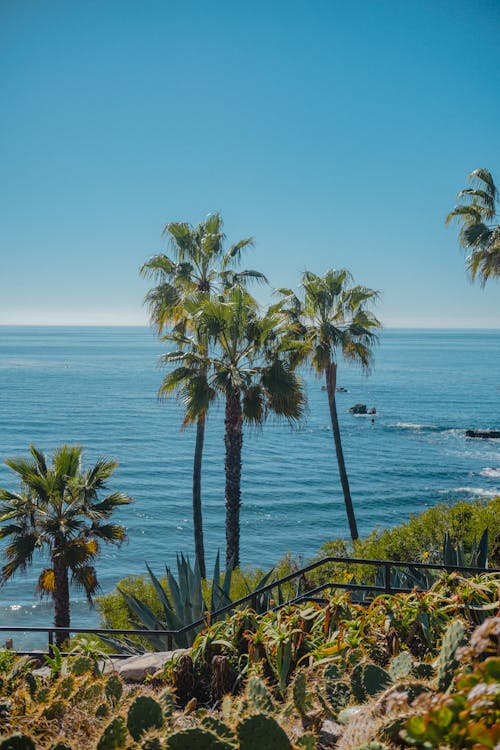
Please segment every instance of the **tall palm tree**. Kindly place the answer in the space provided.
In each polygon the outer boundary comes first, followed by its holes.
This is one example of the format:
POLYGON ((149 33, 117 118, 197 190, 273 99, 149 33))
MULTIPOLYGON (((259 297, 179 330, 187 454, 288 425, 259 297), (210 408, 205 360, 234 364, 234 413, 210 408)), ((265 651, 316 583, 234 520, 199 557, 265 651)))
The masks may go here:
MULTIPOLYGON (((56 450, 50 464, 42 452, 31 444, 29 458, 9 459, 5 462, 17 475, 21 483, 21 491, 17 493, 0 488, 0 539, 7 539, 4 555, 7 561, 1 569, 0 584, 6 583, 17 571, 24 572, 32 563, 34 554, 46 550, 51 566, 44 569, 38 578, 37 591, 42 596, 47 595, 54 600, 54 627, 70 629, 70 608, 69 589, 70 581, 82 589, 91 604, 99 586, 94 563, 100 551, 101 543, 121 544, 126 537, 124 527, 108 522, 116 507, 131 503, 131 497, 117 491, 99 500, 98 494, 106 489, 108 480, 118 465, 114 460, 100 459, 91 468, 84 470, 82 466, 82 447, 64 445, 56 450)), ((69 630, 56 634, 56 643, 59 647, 69 634, 69 630)))
POLYGON ((496 206, 499 194, 491 174, 487 169, 479 168, 470 173, 468 178, 473 187, 462 189, 456 197, 462 202, 449 213, 446 219, 446 225, 454 220, 461 224, 459 235, 459 242, 468 254, 466 260, 467 266, 473 281, 478 276, 483 287, 488 279, 500 277, 500 225, 494 223, 497 213, 496 206))
POLYGON ((197 313, 196 321, 213 348, 206 367, 212 392, 221 394, 225 401, 225 494, 226 516, 226 565, 238 566, 240 555, 240 523, 243 428, 244 422, 261 425, 270 412, 291 421, 299 420, 303 413, 305 399, 301 383, 295 372, 290 357, 290 331, 282 316, 269 311, 260 316, 256 301, 241 287, 235 287, 220 299, 207 300, 197 313))
MULTIPOLYGON (((252 238, 244 239, 226 249, 222 217, 216 212, 194 228, 189 223, 175 222, 167 224, 163 233, 168 239, 173 258, 163 254, 155 255, 141 267, 140 273, 147 278, 151 278, 158 283, 146 296, 145 301, 149 308, 151 321, 160 336, 168 327, 178 338, 178 345, 187 331, 193 332, 192 318, 193 310, 204 300, 214 294, 220 294, 235 285, 243 285, 250 280, 266 282, 264 275, 254 270, 236 270, 243 251, 254 244, 252 238)), ((211 399, 203 399, 196 410, 187 406, 183 426, 196 422, 196 434, 193 467, 193 522, 195 550, 202 577, 206 577, 203 531, 201 491, 201 476, 206 416, 211 399)), ((159 390, 160 397, 167 397, 176 392, 184 400, 186 383, 175 384, 174 379, 167 376, 159 390)), ((208 354, 208 343, 203 338, 200 330, 196 328, 196 340, 192 342, 202 357, 208 354)), ((191 384, 191 388, 198 392, 202 381, 206 381, 206 373, 199 369, 194 375, 195 380, 191 384)))
POLYGON ((328 270, 322 277, 307 271, 303 274, 301 287, 303 292, 299 298, 291 289, 280 289, 281 300, 275 308, 285 314, 294 325, 302 344, 297 350, 296 358, 309 360, 313 369, 320 375, 324 375, 337 460, 351 537, 354 541, 359 537, 343 451, 336 402, 337 372, 339 357, 360 365, 365 371, 369 369, 373 355, 373 347, 378 338, 374 331, 381 327, 381 323, 364 305, 377 298, 377 292, 364 286, 349 286, 353 279, 347 270, 328 270))

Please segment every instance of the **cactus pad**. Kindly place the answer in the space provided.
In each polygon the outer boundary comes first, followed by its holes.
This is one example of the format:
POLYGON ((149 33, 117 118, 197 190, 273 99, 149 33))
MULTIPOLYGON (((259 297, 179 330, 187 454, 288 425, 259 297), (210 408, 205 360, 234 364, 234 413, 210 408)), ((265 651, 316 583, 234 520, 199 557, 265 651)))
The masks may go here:
POLYGON ((454 620, 449 625, 443 637, 442 643, 437 665, 438 689, 441 691, 445 691, 451 683, 454 671, 458 665, 456 654, 457 649, 464 643, 465 627, 463 623, 459 620, 454 620))
POLYGON ((250 710, 257 712, 272 713, 274 708, 270 692, 264 682, 258 676, 251 676, 248 682, 246 692, 246 697, 250 710))
POLYGON ((168 740, 168 750, 234 750, 234 746, 218 737, 209 730, 200 728, 194 728, 178 732, 170 736, 168 740))
POLYGON ((106 718, 109 714, 109 709, 107 704, 105 703, 101 703, 97 708, 95 714, 96 718, 106 718))
POLYGON ((391 660, 388 671, 391 678, 395 682, 405 679, 411 674, 413 667, 413 661, 411 656, 408 651, 403 651, 391 660))
POLYGON ((127 729, 123 718, 117 717, 105 729, 97 745, 97 750, 118 750, 125 747, 127 736, 127 729))
POLYGON ((261 714, 257 714, 243 720, 238 726, 237 731, 240 746, 240 750, 291 750, 291 744, 289 738, 277 722, 271 717, 261 714))
POLYGON ((224 722, 211 715, 205 715, 201 721, 201 725, 215 734, 222 739, 231 741, 235 739, 235 734, 231 728, 227 726, 224 722))
POLYGON ((47 705, 43 712, 44 717, 49 721, 54 720, 60 720, 64 717, 66 710, 66 705, 62 700, 57 700, 47 705))
POLYGON ((123 692, 123 687, 122 683, 120 679, 117 675, 112 674, 108 678, 105 684, 105 694, 108 699, 115 705, 119 702, 122 696, 123 692))
POLYGON ((0 750, 35 750, 35 745, 32 739, 26 735, 19 733, 15 733, 0 740, 0 750))
POLYGON ((391 678, 388 672, 375 664, 369 663, 360 663, 354 669, 351 675, 351 687, 352 693, 356 700, 361 703, 366 701, 369 697, 373 696, 382 691, 391 683, 391 678))
POLYGON ((316 750, 317 746, 316 737, 311 733, 306 733, 296 740, 295 744, 300 748, 302 748, 305 750, 316 750))
POLYGON ((293 702, 296 709, 301 716, 306 716, 310 701, 308 698, 306 687, 306 677, 304 671, 298 671, 293 682, 292 691, 293 702))
POLYGON ((150 729, 163 727, 163 713, 160 704, 152 698, 148 696, 139 696, 134 700, 129 709, 127 717, 127 727, 132 737, 137 741, 144 732, 150 729))

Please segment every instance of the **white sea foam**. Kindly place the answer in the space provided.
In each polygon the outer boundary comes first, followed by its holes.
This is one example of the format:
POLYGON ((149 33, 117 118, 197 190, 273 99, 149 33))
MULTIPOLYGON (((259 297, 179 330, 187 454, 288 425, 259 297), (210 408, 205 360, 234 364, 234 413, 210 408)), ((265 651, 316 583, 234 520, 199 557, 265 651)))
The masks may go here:
POLYGON ((444 495, 445 494, 454 494, 471 495, 477 497, 493 498, 500 494, 500 490, 479 488, 477 487, 458 487, 445 490, 440 490, 439 493, 444 495))
POLYGON ((500 478, 500 468, 494 468, 486 467, 482 469, 479 473, 483 476, 491 478, 500 478))
POLYGON ((418 431, 439 431, 439 426, 432 424, 423 424, 408 422, 396 422, 393 426, 399 429, 404 429, 418 431))

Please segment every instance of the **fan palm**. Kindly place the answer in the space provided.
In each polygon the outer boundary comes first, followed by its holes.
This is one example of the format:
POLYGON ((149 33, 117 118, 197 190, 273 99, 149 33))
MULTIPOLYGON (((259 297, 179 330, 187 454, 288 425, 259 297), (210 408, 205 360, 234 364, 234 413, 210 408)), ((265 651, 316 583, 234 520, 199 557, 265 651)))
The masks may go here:
MULTIPOLYGON (((29 458, 9 459, 5 463, 18 475, 22 490, 18 493, 0 488, 0 539, 8 540, 4 550, 6 561, 1 570, 0 583, 6 583, 17 571, 24 572, 32 563, 35 553, 47 551, 50 561, 50 567, 45 568, 38 577, 37 593, 51 597, 54 603, 54 627, 69 629, 70 623, 70 608, 69 589, 70 581, 84 591, 90 604, 99 587, 94 562, 100 551, 101 543, 121 544, 126 537, 124 527, 108 522, 116 507, 131 503, 131 498, 122 493, 116 492, 99 499, 98 495, 106 489, 107 481, 118 465, 114 460, 100 459, 89 469, 82 469, 82 447, 63 445, 56 450, 50 464, 42 452, 31 444, 29 458)), ((56 642, 59 647, 70 632, 57 632, 56 642)))
POLYGON ((468 254, 466 261, 472 280, 479 276, 482 287, 489 278, 500 278, 500 225, 494 223, 496 216, 496 205, 498 201, 498 192, 490 172, 483 168, 479 168, 470 173, 468 178, 471 183, 472 187, 461 190, 457 197, 462 202, 449 213, 446 219, 446 225, 454 220, 461 224, 459 232, 459 242, 468 254))
POLYGON ((243 422, 261 426, 270 412, 293 422, 302 417, 305 400, 303 389, 289 356, 290 331, 283 318, 271 311, 261 315, 254 299, 241 288, 233 288, 223 299, 207 301, 198 312, 197 323, 212 345, 214 352, 210 359, 210 386, 225 399, 225 494, 226 516, 226 565, 238 566, 240 554, 240 523, 243 422))
MULTIPOLYGON (((163 233, 168 237, 173 258, 163 254, 155 255, 141 267, 140 273, 147 278, 153 278, 158 284, 146 295, 145 301, 149 308, 151 321, 160 336, 167 327, 180 344, 187 331, 193 332, 192 319, 193 312, 202 301, 214 294, 220 294, 235 285, 243 285, 249 280, 266 281, 264 275, 254 270, 236 270, 243 251, 254 243, 252 238, 243 239, 226 250, 222 216, 216 212, 194 228, 188 223, 175 222, 167 224, 163 233)), ((203 533, 201 492, 201 477, 206 415, 211 401, 205 370, 198 368, 177 383, 167 376, 159 390, 160 397, 167 397, 176 392, 186 403, 186 388, 191 394, 187 402, 183 426, 196 422, 196 434, 193 467, 193 522, 195 551, 203 579, 206 575, 203 533), (188 403, 192 397, 197 403, 188 403)), ((204 339, 200 330, 196 329, 195 339, 191 338, 190 343, 202 358, 208 354, 208 342, 204 339)))
POLYGON ((308 359, 319 376, 324 374, 334 441, 340 477, 351 536, 354 541, 359 537, 343 452, 336 403, 337 372, 339 356, 349 362, 359 364, 365 370, 369 369, 373 355, 373 347, 377 340, 375 330, 381 327, 380 322, 364 305, 377 297, 377 292, 364 286, 349 286, 353 279, 347 270, 328 270, 322 277, 307 271, 303 274, 301 299, 291 289, 280 289, 281 301, 274 309, 282 311, 295 326, 296 331, 302 342, 296 353, 297 358, 308 359))

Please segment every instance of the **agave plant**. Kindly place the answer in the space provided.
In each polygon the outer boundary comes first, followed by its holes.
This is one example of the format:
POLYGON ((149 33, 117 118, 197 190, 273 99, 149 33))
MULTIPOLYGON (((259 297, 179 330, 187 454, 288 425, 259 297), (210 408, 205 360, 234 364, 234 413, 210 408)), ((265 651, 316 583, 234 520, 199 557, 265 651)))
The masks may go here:
MULTIPOLYGON (((488 551, 489 535, 487 527, 481 535, 479 542, 475 541, 468 556, 465 552, 463 546, 460 542, 455 546, 449 532, 445 534, 439 558, 435 560, 431 558, 428 562, 450 566, 480 568, 488 569, 488 551)), ((429 590, 438 579, 441 571, 432 569, 418 568, 408 563, 408 565, 402 568, 391 567, 390 582, 391 590, 395 591, 415 588, 424 591, 429 590)), ((380 567, 374 577, 374 585, 380 588, 385 587, 385 571, 380 567)), ((353 601, 362 601, 372 598, 375 592, 362 591, 353 595, 353 601)), ((354 578, 350 583, 355 583, 354 578)))
MULTIPOLYGON (((218 552, 215 562, 209 604, 205 601, 199 562, 196 556, 194 569, 188 557, 181 553, 177 555, 177 579, 170 568, 166 566, 167 587, 163 585, 146 563, 147 570, 163 612, 159 617, 151 608, 137 597, 118 587, 118 591, 124 599, 132 615, 134 624, 138 630, 159 631, 164 630, 175 631, 171 643, 177 648, 188 648, 206 623, 214 622, 221 617, 217 612, 233 603, 230 594, 233 566, 229 565, 222 576, 220 565, 220 553, 218 552)), ((270 602, 266 593, 260 591, 270 579, 273 569, 261 578, 254 590, 245 582, 248 592, 252 597, 256 609, 261 612, 269 610, 270 602)), ((136 653, 141 650, 138 644, 126 638, 122 639, 102 638, 120 652, 136 653)), ((147 648, 160 651, 168 649, 170 644, 168 636, 154 636, 147 635, 147 648)))

